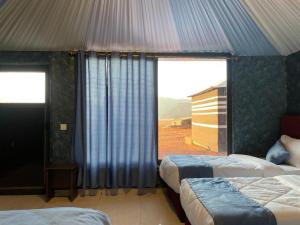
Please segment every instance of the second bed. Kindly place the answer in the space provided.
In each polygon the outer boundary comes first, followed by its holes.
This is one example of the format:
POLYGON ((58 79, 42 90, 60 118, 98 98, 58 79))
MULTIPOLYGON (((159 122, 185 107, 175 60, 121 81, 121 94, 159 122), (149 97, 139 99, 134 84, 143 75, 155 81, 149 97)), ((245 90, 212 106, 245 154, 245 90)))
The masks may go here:
POLYGON ((256 177, 222 178, 194 178, 182 180, 180 191, 181 202, 186 214, 185 225, 256 225, 260 224, 265 225, 300 225, 300 176, 294 175, 284 175, 266 178, 256 177))

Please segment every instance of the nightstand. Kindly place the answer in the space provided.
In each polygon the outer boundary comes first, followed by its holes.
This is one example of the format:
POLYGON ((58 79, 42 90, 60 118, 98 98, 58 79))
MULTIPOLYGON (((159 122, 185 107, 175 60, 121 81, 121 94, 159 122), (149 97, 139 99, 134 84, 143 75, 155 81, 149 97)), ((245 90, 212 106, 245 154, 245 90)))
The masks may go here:
POLYGON ((49 201, 54 195, 55 190, 68 190, 68 196, 71 202, 72 201, 74 200, 78 193, 77 188, 77 181, 78 167, 76 164, 72 163, 64 163, 62 164, 52 164, 48 166, 46 166, 45 173, 46 197, 46 201, 49 201))

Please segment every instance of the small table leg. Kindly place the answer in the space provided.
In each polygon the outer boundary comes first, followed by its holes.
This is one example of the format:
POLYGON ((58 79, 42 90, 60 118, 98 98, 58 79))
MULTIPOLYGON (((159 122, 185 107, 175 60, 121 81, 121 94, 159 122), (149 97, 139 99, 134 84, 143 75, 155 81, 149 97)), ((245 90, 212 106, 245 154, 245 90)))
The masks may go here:
POLYGON ((76 179, 76 170, 70 171, 71 174, 70 175, 70 187, 69 200, 72 201, 76 198, 77 194, 77 190, 76 186, 77 184, 75 183, 76 179))

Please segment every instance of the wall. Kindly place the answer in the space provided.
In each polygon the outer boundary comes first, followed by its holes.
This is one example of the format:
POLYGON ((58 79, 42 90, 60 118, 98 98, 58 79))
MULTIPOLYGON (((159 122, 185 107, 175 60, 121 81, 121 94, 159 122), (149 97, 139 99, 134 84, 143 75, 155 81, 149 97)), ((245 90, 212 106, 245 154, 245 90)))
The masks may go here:
POLYGON ((264 155, 271 145, 279 138, 280 132, 280 118, 285 114, 287 105, 286 96, 287 91, 285 65, 285 57, 277 57, 239 57, 239 60, 234 60, 229 63, 229 74, 231 82, 232 125, 232 153, 238 153, 256 155, 260 156, 264 155))
POLYGON ((288 78, 287 76, 287 100, 288 104, 287 111, 288 114, 300 114, 300 51, 298 52, 288 56, 286 61, 288 78))
POLYGON ((46 65, 49 69, 49 74, 51 81, 50 127, 50 152, 49 159, 53 162, 59 162, 63 161, 66 162, 70 161, 72 156, 71 152, 72 146, 72 126, 74 119, 74 108, 75 98, 74 85, 75 69, 74 58, 63 52, 0 52, 0 65, 46 65), (59 131, 59 123, 67 123, 69 127, 68 131, 59 131))

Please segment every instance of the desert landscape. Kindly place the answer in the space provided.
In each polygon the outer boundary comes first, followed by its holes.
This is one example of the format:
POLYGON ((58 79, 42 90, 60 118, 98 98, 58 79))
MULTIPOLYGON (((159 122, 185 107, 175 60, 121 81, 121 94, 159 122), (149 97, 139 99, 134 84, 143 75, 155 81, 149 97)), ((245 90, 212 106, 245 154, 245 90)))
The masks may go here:
POLYGON ((158 152, 158 158, 161 159, 165 156, 172 154, 183 154, 206 155, 224 155, 227 153, 221 152, 213 152, 199 146, 194 145, 190 143, 189 145, 189 140, 191 140, 192 130, 191 128, 174 127, 170 126, 173 120, 169 119, 160 119, 159 122, 158 133, 159 131, 158 147, 159 151, 158 152))

